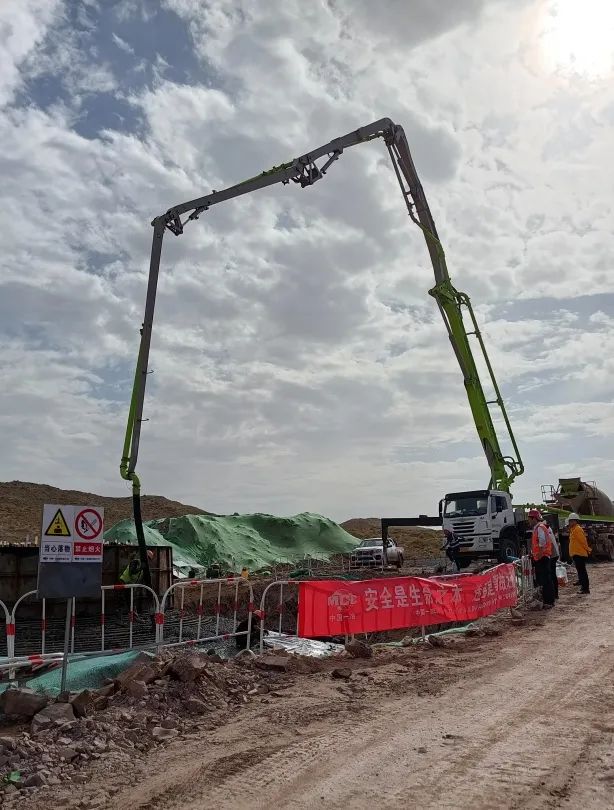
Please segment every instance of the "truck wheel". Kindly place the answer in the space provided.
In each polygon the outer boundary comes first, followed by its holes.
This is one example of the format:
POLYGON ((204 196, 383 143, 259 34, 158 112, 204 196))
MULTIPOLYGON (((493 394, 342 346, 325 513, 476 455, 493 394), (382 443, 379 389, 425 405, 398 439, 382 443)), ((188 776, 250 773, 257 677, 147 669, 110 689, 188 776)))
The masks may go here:
POLYGON ((518 545, 516 539, 512 536, 508 536, 500 539, 499 558, 499 562, 506 562, 508 557, 518 557, 518 545))
POLYGON ((467 568, 468 568, 472 561, 472 559, 468 558, 461 558, 459 559, 458 560, 458 566, 461 570, 467 568))

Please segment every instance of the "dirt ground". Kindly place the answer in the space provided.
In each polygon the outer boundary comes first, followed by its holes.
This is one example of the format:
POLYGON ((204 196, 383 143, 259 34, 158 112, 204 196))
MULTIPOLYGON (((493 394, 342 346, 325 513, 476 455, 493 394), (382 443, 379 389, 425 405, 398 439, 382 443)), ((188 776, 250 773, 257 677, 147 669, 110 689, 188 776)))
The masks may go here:
POLYGON ((486 623, 487 635, 450 641, 443 647, 419 646, 378 652, 371 660, 351 660, 352 678, 335 680, 328 671, 288 678, 277 691, 254 699, 217 728, 197 726, 169 744, 109 772, 102 759, 89 763, 86 784, 51 786, 27 798, 28 808, 67 807, 166 810, 266 808, 312 808, 324 801, 331 808, 499 808, 613 808, 614 775, 614 565, 591 566, 593 593, 586 598, 567 587, 554 611, 528 613, 523 623, 504 616, 486 623))

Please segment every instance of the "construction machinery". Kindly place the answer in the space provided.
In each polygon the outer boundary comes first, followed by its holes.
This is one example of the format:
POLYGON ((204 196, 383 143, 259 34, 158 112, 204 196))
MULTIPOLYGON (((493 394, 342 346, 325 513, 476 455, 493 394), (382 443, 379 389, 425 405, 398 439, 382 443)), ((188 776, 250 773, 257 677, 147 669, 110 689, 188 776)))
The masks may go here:
MULTIPOLYGON (((153 237, 143 325, 120 470, 122 477, 132 482, 134 518, 146 584, 149 580, 147 559, 140 505, 140 482, 136 472, 151 338, 163 238, 167 230, 177 236, 183 234, 186 224, 196 219, 214 205, 278 183, 287 184, 291 181, 305 188, 318 182, 347 148, 379 138, 384 140, 410 218, 422 231, 435 275, 435 285, 429 292, 436 300, 462 373, 467 396, 480 441, 490 469, 490 485, 479 498, 488 500, 490 507, 484 511, 490 522, 491 504, 496 505, 496 515, 502 515, 502 525, 507 524, 513 514, 509 492, 513 480, 523 472, 523 466, 488 355, 468 296, 452 285, 446 264, 445 255, 421 184, 418 177, 403 128, 386 117, 334 140, 291 161, 272 168, 237 185, 174 206, 153 220, 153 237), (475 339, 483 358, 493 393, 487 400, 471 345, 470 337, 475 339), (513 452, 511 456, 504 456, 493 422, 491 408, 496 409, 504 424, 513 452), (468 316, 468 329, 465 324, 464 313, 468 316)), ((494 527, 480 526, 479 551, 483 551, 494 542, 494 527)), ((452 497, 456 505, 462 503, 465 517, 467 498, 473 499, 475 493, 457 493, 446 497, 444 520, 452 497)), ((509 544, 505 551, 515 550, 518 536, 509 524, 509 544)))
POLYGON ((385 540, 388 536, 388 529, 397 526, 441 526, 454 532, 460 541, 457 552, 460 566, 466 568, 474 559, 495 558, 503 561, 528 551, 530 532, 527 518, 529 509, 535 506, 540 509, 546 522, 553 528, 560 540, 562 559, 568 559, 568 537, 567 517, 572 511, 577 513, 588 537, 594 559, 614 560, 614 506, 609 498, 592 483, 585 483, 579 478, 559 479, 558 486, 542 486, 542 503, 514 506, 510 493, 491 490, 479 490, 449 493, 440 502, 439 517, 421 515, 414 518, 382 518, 382 535, 385 540))
POLYGON ((560 533, 563 557, 567 557, 568 539, 568 532, 565 519, 570 512, 578 514, 581 523, 585 529, 592 552, 591 556, 596 559, 605 559, 610 561, 614 560, 614 505, 608 496, 596 487, 595 482, 583 482, 580 477, 559 478, 558 486, 542 486, 542 497, 546 514, 556 515, 561 522, 560 533))
POLYGON ((334 140, 312 151, 234 186, 175 206, 153 220, 153 236, 145 311, 120 471, 122 477, 132 482, 134 518, 146 584, 149 580, 140 503, 140 482, 136 472, 151 338, 163 238, 167 230, 179 237, 187 223, 196 219, 214 205, 278 183, 287 184, 292 181, 304 188, 312 185, 324 177, 330 167, 347 148, 379 138, 384 139, 410 218, 423 232, 435 276, 435 285, 429 292, 436 300, 461 371, 472 415, 491 473, 487 490, 449 493, 440 504, 440 521, 454 530, 461 539, 460 553, 475 556, 506 556, 517 553, 523 530, 523 514, 512 506, 510 491, 511 484, 524 468, 494 373, 468 295, 455 289, 450 279, 442 246, 422 187, 418 177, 403 128, 386 117, 334 140), (472 336, 479 347, 493 394, 490 400, 486 396, 471 345, 472 336), (493 421, 492 408, 498 413, 505 427, 512 455, 504 455, 493 421))
MULTIPOLYGON (((504 560, 519 553, 527 538, 526 508, 513 506, 511 492, 512 483, 525 470, 487 351, 468 295, 457 290, 451 282, 442 245, 412 158, 404 129, 387 118, 383 118, 236 185, 174 206, 152 221, 153 235, 144 318, 120 469, 121 476, 132 483, 134 517, 145 584, 150 581, 140 504, 140 481, 136 473, 152 330, 163 239, 167 230, 177 236, 183 234, 186 225, 217 204, 278 183, 287 184, 291 181, 305 188, 313 185, 325 176, 329 168, 348 148, 380 138, 384 140, 410 218, 422 231, 435 275, 435 285, 428 292, 435 298, 461 371, 472 415, 490 472, 488 487, 482 490, 449 493, 440 502, 439 517, 382 519, 383 550, 386 555, 388 526, 397 525, 441 525, 454 531, 460 540, 459 558, 464 565, 476 558, 494 556, 504 560), (485 378, 491 394, 487 397, 471 345, 478 347, 486 373, 485 378), (494 422, 504 427, 503 441, 510 447, 510 455, 505 455, 494 422)), ((578 479, 561 479, 558 490, 549 492, 550 500, 544 497, 547 518, 555 524, 573 509, 583 514, 583 523, 589 527, 596 552, 611 558, 613 537, 610 530, 614 521, 612 503, 592 485, 585 484, 578 479)))

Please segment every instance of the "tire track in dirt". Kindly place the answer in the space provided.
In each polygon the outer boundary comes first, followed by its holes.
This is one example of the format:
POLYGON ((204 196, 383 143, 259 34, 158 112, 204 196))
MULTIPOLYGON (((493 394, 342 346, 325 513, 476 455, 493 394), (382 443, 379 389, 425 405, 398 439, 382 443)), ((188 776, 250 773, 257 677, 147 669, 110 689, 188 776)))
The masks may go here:
POLYGON ((225 756, 196 770, 186 790, 168 775, 173 787, 164 791, 164 808, 189 810, 211 806, 223 808, 311 808, 325 797, 328 807, 370 807, 390 808, 408 805, 433 808, 534 808, 561 805, 570 789, 570 777, 586 757, 583 752, 612 736, 605 721, 614 723, 614 648, 606 644, 614 619, 613 585, 600 575, 599 594, 585 601, 566 595, 564 605, 547 615, 544 626, 489 647, 501 657, 490 656, 487 644, 483 671, 468 682, 451 684, 442 697, 407 695, 376 707, 368 718, 347 718, 310 727, 306 736, 278 736, 277 745, 252 745, 250 757, 225 752, 225 756))

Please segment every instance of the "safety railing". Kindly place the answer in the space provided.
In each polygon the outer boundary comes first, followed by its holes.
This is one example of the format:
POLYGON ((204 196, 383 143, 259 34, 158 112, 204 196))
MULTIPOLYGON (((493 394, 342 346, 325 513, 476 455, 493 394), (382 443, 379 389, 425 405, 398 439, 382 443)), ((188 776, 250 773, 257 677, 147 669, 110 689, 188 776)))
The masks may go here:
MULTIPOLYGON (((383 559, 358 561, 354 558, 354 552, 335 555, 328 559, 323 559, 307 556, 300 560, 291 563, 283 562, 271 565, 269 570, 272 578, 276 580, 282 579, 287 580, 292 572, 304 573, 305 577, 329 575, 331 579, 341 574, 364 572, 365 575, 375 575, 379 572, 396 570, 396 566, 392 559, 388 566, 384 566, 383 559)), ((402 569, 430 569, 444 571, 454 571, 454 566, 445 555, 422 557, 406 556, 405 554, 402 569)))
POLYGON ((280 562, 273 564, 267 569, 270 573, 271 577, 276 580, 283 579, 288 579, 290 574, 297 572, 304 572, 309 577, 313 575, 321 575, 325 573, 330 573, 331 577, 336 573, 347 569, 348 565, 345 559, 346 555, 340 554, 328 559, 323 559, 312 557, 308 555, 302 559, 291 562, 280 562))
MULTIPOLYGON (((267 620, 273 620, 276 625, 276 630, 280 635, 284 630, 284 620, 288 614, 287 611, 287 605, 284 601, 284 588, 287 592, 292 589, 296 592, 301 580, 278 580, 269 584, 264 590, 261 597, 260 606, 260 635, 259 644, 261 654, 263 651, 267 620), (279 588, 279 594, 275 605, 271 610, 267 609, 267 598, 269 593, 279 588)), ((297 614, 296 621, 290 623, 286 618, 286 630, 294 630, 294 635, 298 638, 298 600, 297 602, 297 614), (292 629, 287 625, 292 624, 292 629)), ((291 631, 289 634, 293 635, 291 631)))
POLYGON ((517 581, 519 594, 519 603, 525 608, 534 598, 535 594, 533 564, 531 557, 527 555, 520 558, 515 564, 517 581))
MULTIPOLYGON (((142 584, 121 584, 101 587, 100 611, 92 611, 90 601, 88 613, 80 615, 78 600, 73 599, 69 646, 70 653, 89 655, 121 650, 148 649, 161 645, 172 646, 224 641, 245 636, 250 638, 254 605, 253 585, 241 576, 215 579, 199 579, 179 581, 167 589, 160 600, 154 590, 142 584), (110 595, 115 595, 115 604, 111 604, 110 595)), ((11 611, 0 601, 0 619, 4 612, 6 631, 6 655, 0 654, 0 670, 22 666, 37 666, 47 662, 62 661, 65 620, 60 616, 54 617, 47 599, 36 600, 36 590, 30 591, 18 599, 11 611), (40 603, 40 618, 33 619, 20 618, 20 610, 27 600, 35 600, 40 603)))
MULTIPOLYGON (((297 590, 299 585, 307 580, 286 580, 273 581, 265 588, 262 594, 260 604, 260 640, 259 647, 261 654, 264 650, 267 629, 275 629, 276 633, 298 638, 298 605, 297 590), (288 621, 291 603, 284 595, 288 589, 293 589, 291 599, 296 597, 296 620, 288 621), (275 602, 271 605, 271 596, 278 591, 275 602)), ((533 595, 533 571, 530 557, 524 557, 517 563, 516 589, 518 596, 518 603, 525 604, 533 595)), ((428 581, 461 581, 467 577, 476 575, 468 572, 450 574, 444 574, 428 577, 428 581)), ((426 626, 421 626, 421 633, 423 639, 426 634, 426 626)), ((482 573, 488 574, 491 569, 482 573)))
MULTIPOLYGON (((78 616, 77 600, 72 599, 72 615, 70 625, 69 649, 71 653, 102 651, 113 649, 128 649, 155 645, 157 638, 157 625, 160 613, 158 597, 152 589, 140 584, 102 586, 100 609, 78 616), (109 591, 122 591, 125 595, 124 605, 116 605, 109 617, 108 608, 108 595, 109 591), (147 604, 147 617, 141 621, 135 607, 141 608, 143 604, 147 604)), ((60 616, 50 616, 48 599, 40 599, 40 620, 19 619, 19 609, 27 599, 36 599, 36 591, 30 591, 19 598, 13 607, 10 618, 13 635, 12 649, 8 653, 9 657, 37 657, 43 660, 63 652, 64 636, 64 619, 60 616)))
POLYGON ((122 649, 145 648, 153 646, 157 643, 159 633, 158 629, 162 621, 159 597, 151 587, 138 583, 132 584, 118 584, 101 587, 100 636, 100 651, 111 649, 122 649), (117 609, 107 612, 108 599, 106 595, 111 592, 116 593, 124 604, 117 609))
MULTIPOLYGON (((160 599, 152 589, 140 584, 105 586, 101 588, 100 612, 82 616, 78 609, 80 602, 73 599, 69 649, 71 653, 90 655, 133 649, 151 649, 160 645, 171 646, 217 642, 222 646, 228 640, 246 637, 245 647, 250 644, 253 624, 254 596, 252 583, 241 577, 182 580, 169 587, 160 599), (111 591, 116 596, 115 605, 110 604, 111 591)), ((31 591, 20 598, 10 612, 4 603, 0 601, 0 622, 4 614, 6 630, 6 658, 0 653, 0 675, 7 667, 38 666, 47 663, 62 662, 65 618, 55 616, 46 599, 40 600, 40 620, 20 619, 19 612, 25 600, 36 599, 36 591, 31 591)), ((262 651, 267 628, 280 634, 298 636, 298 586, 302 580, 285 578, 269 583, 261 595, 259 635, 262 651)), ((530 557, 524 557, 516 563, 519 603, 526 605, 533 596, 533 572, 530 557)), ((448 579, 445 573, 432 579, 448 579)))
MULTIPOLYGON (((36 599, 37 593, 34 589, 22 595, 14 604, 11 612, 10 623, 12 627, 13 641, 13 647, 11 653, 12 657, 18 657, 20 651, 28 650, 27 655, 31 657, 40 657, 49 652, 49 635, 53 628, 53 622, 48 618, 47 599, 40 600, 41 615, 38 620, 24 620, 18 624, 18 611, 22 604, 28 600, 36 599)), ((58 619, 57 626, 61 628, 61 635, 58 642, 58 646, 63 646, 64 619, 58 619)), ((71 635, 71 646, 74 646, 74 598, 72 604, 71 635)))
POLYGON ((253 585, 241 576, 215 579, 195 579, 177 582, 170 586, 160 599, 160 620, 157 643, 172 646, 221 641, 250 636, 254 603, 253 585), (171 610, 167 607, 170 597, 175 597, 179 607, 171 610))
MULTIPOLYGON (((7 658, 13 654, 14 630, 14 626, 11 620, 11 615, 5 603, 0 600, 0 615, 4 615, 5 629, 5 650, 7 658)), ((0 648, 0 655, 1 653, 1 646, 0 648)))

